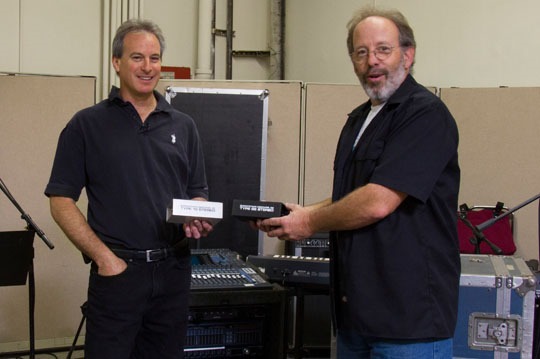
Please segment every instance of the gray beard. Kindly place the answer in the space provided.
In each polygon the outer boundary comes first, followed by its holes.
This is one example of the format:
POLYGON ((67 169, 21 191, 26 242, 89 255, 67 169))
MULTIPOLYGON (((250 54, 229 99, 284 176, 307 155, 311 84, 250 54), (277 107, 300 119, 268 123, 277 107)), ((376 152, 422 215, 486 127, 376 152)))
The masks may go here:
POLYGON ((363 77, 360 77, 360 82, 369 98, 373 101, 377 101, 383 103, 387 101, 394 93, 399 87, 406 77, 407 73, 403 65, 405 60, 402 58, 399 66, 397 70, 393 74, 389 74, 386 82, 382 88, 378 88, 372 87, 365 81, 363 77))

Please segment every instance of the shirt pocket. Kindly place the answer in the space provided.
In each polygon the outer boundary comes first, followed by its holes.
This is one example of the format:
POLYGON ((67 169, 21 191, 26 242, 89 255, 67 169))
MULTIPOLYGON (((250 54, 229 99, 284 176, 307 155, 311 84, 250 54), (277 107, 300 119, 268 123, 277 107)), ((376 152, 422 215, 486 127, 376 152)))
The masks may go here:
POLYGON ((370 180, 377 167, 384 152, 385 144, 381 139, 370 143, 365 147, 360 146, 355 153, 352 165, 354 169, 353 171, 354 175, 352 179, 356 187, 367 184, 370 180))

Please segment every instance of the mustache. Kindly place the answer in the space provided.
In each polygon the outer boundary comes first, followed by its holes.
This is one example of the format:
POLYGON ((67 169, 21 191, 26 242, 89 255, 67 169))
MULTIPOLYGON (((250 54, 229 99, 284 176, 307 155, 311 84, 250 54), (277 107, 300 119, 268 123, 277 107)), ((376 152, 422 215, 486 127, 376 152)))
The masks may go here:
POLYGON ((359 78, 361 84, 365 87, 369 87, 372 85, 368 82, 371 76, 377 77, 375 76, 385 76, 387 79, 389 76, 389 71, 386 69, 369 67, 363 74, 359 74, 358 78, 359 78))
POLYGON ((388 76, 388 72, 389 73, 387 69, 379 68, 370 68, 365 72, 364 77, 377 76, 382 76, 380 75, 388 76))

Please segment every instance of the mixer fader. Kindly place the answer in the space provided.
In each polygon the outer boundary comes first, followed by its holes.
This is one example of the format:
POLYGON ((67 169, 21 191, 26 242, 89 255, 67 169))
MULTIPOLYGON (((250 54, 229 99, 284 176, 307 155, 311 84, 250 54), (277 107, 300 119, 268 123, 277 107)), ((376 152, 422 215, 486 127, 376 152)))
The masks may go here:
POLYGON ((195 249, 191 250, 192 268, 191 290, 231 289, 262 288, 268 288, 273 286, 265 280, 257 270, 251 265, 242 260, 237 253, 227 249, 195 249))

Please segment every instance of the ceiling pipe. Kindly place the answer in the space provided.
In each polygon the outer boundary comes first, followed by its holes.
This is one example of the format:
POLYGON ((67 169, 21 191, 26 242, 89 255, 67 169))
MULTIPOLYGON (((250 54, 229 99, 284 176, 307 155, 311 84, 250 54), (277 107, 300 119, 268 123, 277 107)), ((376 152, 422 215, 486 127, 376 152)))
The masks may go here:
POLYGON ((214 5, 215 4, 213 0, 199 0, 199 14, 198 37, 198 50, 197 67, 195 71, 195 79, 213 79, 214 75, 212 60, 214 49, 212 44, 213 40, 212 31, 213 27, 214 5))
POLYGON ((226 79, 231 81, 232 77, 232 60, 233 46, 232 42, 233 36, 233 0, 227 0, 227 17, 226 40, 226 45, 227 49, 226 60, 226 79))
POLYGON ((284 51, 285 29, 285 0, 272 0, 271 5, 271 32, 270 55, 270 80, 284 80, 284 51))

